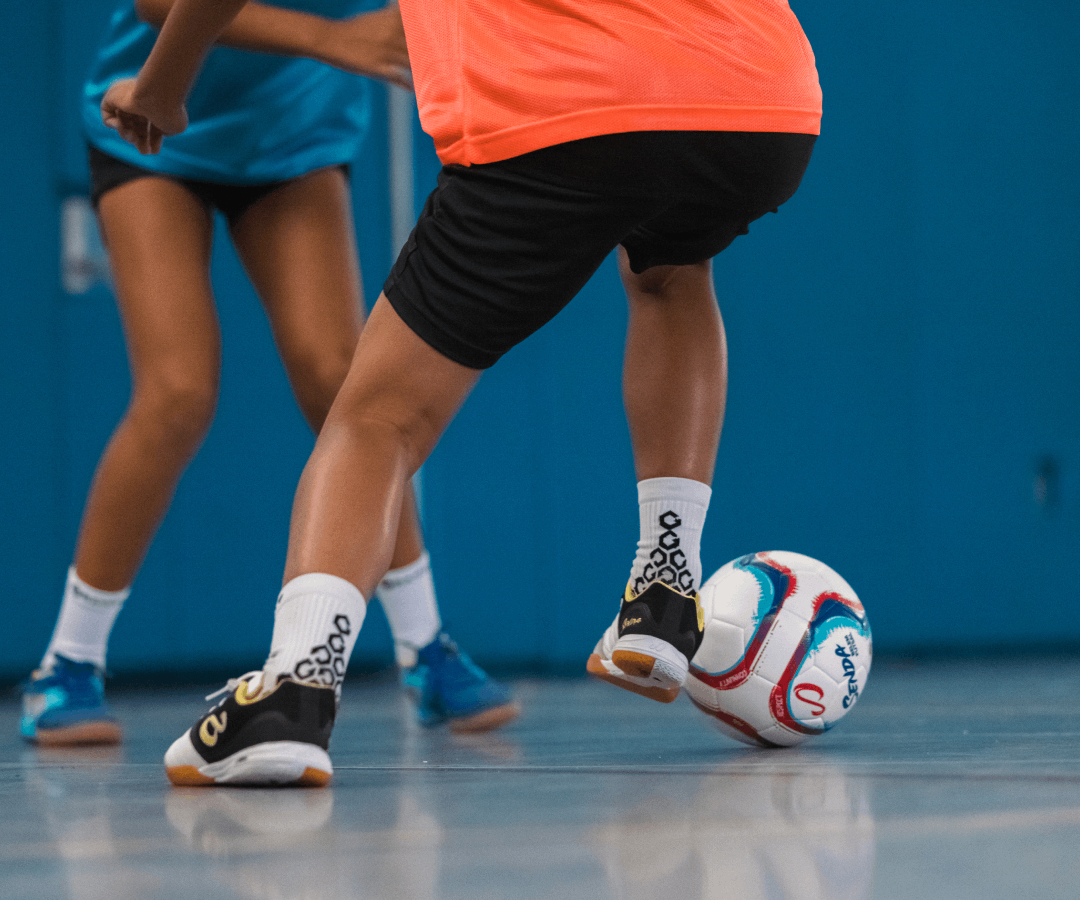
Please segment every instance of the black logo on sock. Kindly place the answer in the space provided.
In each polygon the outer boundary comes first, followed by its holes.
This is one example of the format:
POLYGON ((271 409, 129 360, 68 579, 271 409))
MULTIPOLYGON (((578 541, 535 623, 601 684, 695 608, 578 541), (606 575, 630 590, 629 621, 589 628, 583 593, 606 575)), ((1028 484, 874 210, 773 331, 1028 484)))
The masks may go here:
POLYGON ((348 616, 339 613, 334 620, 334 629, 324 643, 311 648, 309 657, 300 660, 294 668, 293 675, 298 681, 310 684, 318 684, 330 687, 337 687, 343 678, 347 664, 345 658, 346 637, 351 634, 351 624, 348 616))
POLYGON ((658 523, 663 530, 658 539, 658 546, 653 549, 641 576, 635 579, 633 590, 635 594, 641 593, 651 582, 658 580, 684 593, 690 593, 694 588, 694 579, 689 569, 686 555, 680 548, 680 540, 675 530, 682 524, 681 518, 671 509, 659 515, 658 523))
POLYGON ((89 593, 76 583, 72 583, 71 588, 74 595, 84 602, 94 607, 105 608, 119 607, 123 603, 126 596, 117 598, 116 597, 104 598, 98 595, 89 593))

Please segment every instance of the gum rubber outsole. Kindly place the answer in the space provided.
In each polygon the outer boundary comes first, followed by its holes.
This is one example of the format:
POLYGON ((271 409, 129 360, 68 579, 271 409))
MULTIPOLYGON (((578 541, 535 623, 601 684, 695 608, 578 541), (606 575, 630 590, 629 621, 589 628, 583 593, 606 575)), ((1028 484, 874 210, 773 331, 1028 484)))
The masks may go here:
POLYGON ((649 678, 652 674, 656 661, 654 657, 641 653, 616 649, 612 654, 612 663, 628 675, 640 678, 649 678))
POLYGON ((171 783, 178 786, 203 786, 216 785, 239 786, 303 786, 320 787, 330 783, 333 773, 333 766, 325 748, 307 742, 289 741, 262 741, 246 746, 215 762, 206 762, 194 747, 189 733, 185 733, 172 744, 165 755, 166 776, 171 783))
POLYGON ((521 709, 520 704, 515 701, 486 709, 474 714, 456 719, 451 719, 449 723, 449 730, 454 733, 461 734, 474 734, 486 732, 500 727, 516 719, 520 715, 521 709))
MULTIPOLYGON (((188 787, 195 786, 212 786, 220 784, 238 784, 242 782, 234 781, 219 782, 213 778, 200 772, 196 766, 188 765, 166 767, 166 773, 169 780, 174 786, 188 787)), ((311 767, 306 767, 301 775, 294 780, 283 782, 273 782, 274 785, 283 786, 316 787, 324 787, 332 780, 332 773, 311 767)))
POLYGON ((123 736, 122 728, 118 722, 109 720, 85 721, 84 722, 56 728, 37 728, 32 741, 39 746, 54 747, 105 745, 115 745, 121 743, 123 736))
POLYGON ((656 701, 664 703, 671 703, 677 698, 681 690, 679 686, 667 688, 656 685, 642 685, 612 672, 597 653, 592 653, 589 658, 586 667, 589 674, 615 686, 656 701))

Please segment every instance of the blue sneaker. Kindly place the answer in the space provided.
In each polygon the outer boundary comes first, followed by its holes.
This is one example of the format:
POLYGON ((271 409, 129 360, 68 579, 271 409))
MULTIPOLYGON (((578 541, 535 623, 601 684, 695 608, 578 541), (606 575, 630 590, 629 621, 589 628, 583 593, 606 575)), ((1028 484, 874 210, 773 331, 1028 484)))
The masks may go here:
POLYGON ((433 726, 448 722, 451 730, 458 733, 483 732, 497 728, 515 719, 520 714, 520 707, 507 687, 493 680, 470 659, 447 635, 440 633, 430 644, 419 650, 416 665, 403 671, 403 683, 416 700, 418 717, 422 725, 433 726))
POLYGON ((73 661, 58 654, 50 669, 34 671, 23 688, 23 713, 20 724, 21 735, 29 741, 48 746, 63 746, 97 744, 118 744, 122 738, 121 726, 106 704, 104 698, 103 674, 93 663, 73 661))

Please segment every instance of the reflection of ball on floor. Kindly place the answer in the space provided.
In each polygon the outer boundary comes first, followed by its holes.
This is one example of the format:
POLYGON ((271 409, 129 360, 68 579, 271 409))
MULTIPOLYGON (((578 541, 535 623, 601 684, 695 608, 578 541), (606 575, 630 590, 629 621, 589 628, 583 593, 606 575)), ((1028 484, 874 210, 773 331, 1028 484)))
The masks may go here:
POLYGON ((761 746, 790 746, 829 729, 855 704, 866 683, 872 656, 871 634, 864 608, 849 584, 823 562, 795 553, 771 550, 732 560, 708 579, 700 591, 706 621, 703 642, 693 658, 685 689, 695 704, 712 718, 721 730, 740 741, 761 746))
POLYGON ((695 900, 768 900, 865 900, 874 894, 875 833, 866 780, 848 777, 840 768, 818 767, 805 774, 740 774, 725 764, 704 777, 671 779, 590 832, 590 843, 608 875, 613 895, 624 900, 643 900, 661 897, 683 897, 695 900))

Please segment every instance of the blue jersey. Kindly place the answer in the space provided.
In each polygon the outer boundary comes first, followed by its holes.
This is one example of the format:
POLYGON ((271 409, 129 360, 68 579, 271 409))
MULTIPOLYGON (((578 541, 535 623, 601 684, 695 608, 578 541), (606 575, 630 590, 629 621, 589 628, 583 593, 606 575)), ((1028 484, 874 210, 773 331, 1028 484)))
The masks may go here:
MULTIPOLYGON (((187 103, 190 126, 183 134, 165 139, 160 154, 144 156, 101 122, 100 102, 108 86, 118 78, 135 76, 146 60, 158 31, 138 18, 131 2, 113 14, 105 41, 96 58, 83 96, 83 121, 88 142, 104 152, 140 167, 191 179, 231 184, 255 184, 292 178, 318 168, 345 163, 356 157, 369 119, 371 85, 363 78, 306 58, 288 57, 217 47, 210 52, 187 103)), ((287 0, 279 5, 331 18, 342 18, 383 5, 377 0, 287 0)))

